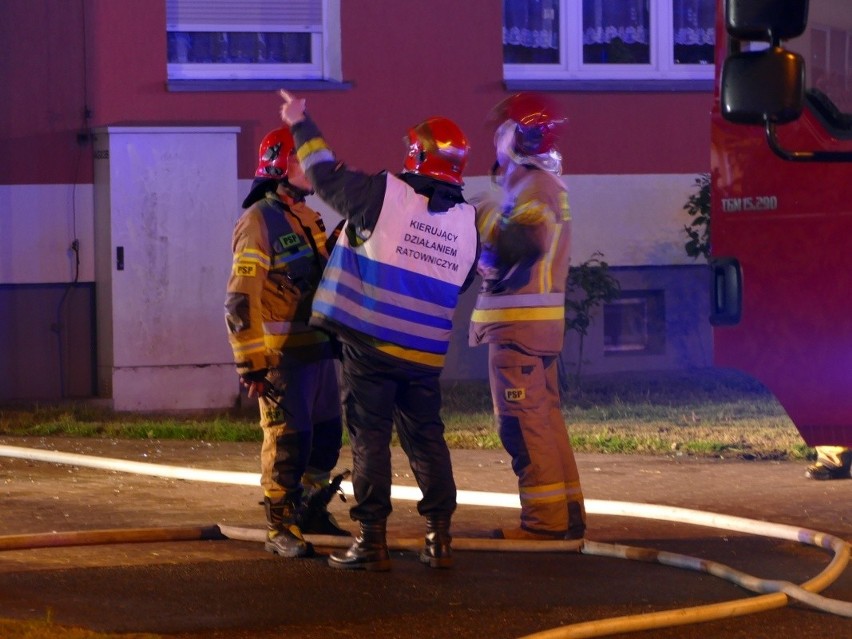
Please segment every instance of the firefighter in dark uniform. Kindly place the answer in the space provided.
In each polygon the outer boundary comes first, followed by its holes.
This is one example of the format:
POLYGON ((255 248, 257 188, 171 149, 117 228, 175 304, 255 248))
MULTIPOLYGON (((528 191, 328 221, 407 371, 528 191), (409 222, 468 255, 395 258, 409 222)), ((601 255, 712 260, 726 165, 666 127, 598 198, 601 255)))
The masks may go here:
POLYGON ((301 163, 319 196, 347 220, 314 298, 312 323, 335 333, 342 346, 341 384, 343 411, 353 451, 352 479, 355 501, 349 512, 361 529, 350 549, 331 553, 329 565, 345 569, 389 570, 390 562, 386 539, 386 523, 391 511, 391 438, 394 424, 423 497, 416 506, 426 521, 426 539, 419 560, 434 568, 451 566, 450 521, 456 506, 456 489, 441 415, 440 373, 444 365, 458 294, 474 281, 478 242, 473 209, 462 197, 462 174, 470 147, 460 129, 447 118, 432 118, 412 128, 408 133, 409 151, 402 174, 366 174, 351 170, 336 160, 315 123, 304 112, 304 101, 282 91, 281 120, 291 125, 301 163))
POLYGON ((338 384, 335 366, 336 353, 329 335, 308 325, 311 303, 331 248, 321 216, 305 204, 305 196, 311 193, 311 186, 295 157, 293 137, 287 127, 271 131, 261 142, 256 176, 233 234, 233 266, 227 286, 225 317, 238 374, 250 397, 258 397, 263 440, 261 451, 261 478, 268 529, 265 550, 283 557, 301 557, 312 553, 303 533, 351 535, 335 523, 326 506, 331 497, 330 477, 339 457, 342 432, 338 384))
POLYGON ((518 479, 521 506, 520 527, 495 530, 496 538, 536 540, 583 539, 585 528, 585 509, 577 465, 561 411, 557 359, 562 349, 564 334, 564 298, 570 258, 571 220, 567 190, 560 177, 561 157, 556 148, 557 133, 563 120, 554 104, 539 94, 523 93, 508 98, 494 109, 496 160, 494 172, 502 187, 501 199, 485 196, 477 199, 477 223, 483 248, 479 268, 483 283, 471 318, 469 345, 488 344, 489 376, 499 435, 518 479))

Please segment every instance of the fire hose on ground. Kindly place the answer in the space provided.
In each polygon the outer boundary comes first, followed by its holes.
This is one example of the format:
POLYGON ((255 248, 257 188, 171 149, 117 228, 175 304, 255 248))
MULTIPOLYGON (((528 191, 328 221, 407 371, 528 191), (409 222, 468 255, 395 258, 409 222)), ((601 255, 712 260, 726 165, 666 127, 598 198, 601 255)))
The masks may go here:
MULTIPOLYGON (((833 558, 819 574, 801 585, 781 580, 767 580, 752 576, 720 563, 676 553, 591 541, 526 541, 453 537, 453 548, 462 551, 565 552, 649 562, 705 573, 721 578, 760 595, 713 604, 578 623, 531 634, 518 639, 563 639, 600 636, 696 623, 744 615, 784 607, 792 600, 831 614, 852 618, 852 603, 825 597, 818 594, 838 579, 850 561, 850 544, 835 536, 804 528, 682 508, 650 504, 586 499, 586 513, 669 521, 757 535, 802 543, 833 552, 833 558)), ((57 546, 226 539, 245 541, 264 541, 265 530, 214 524, 201 526, 61 532, 0 536, 0 551, 57 546)), ((259 475, 254 473, 200 469, 90 456, 72 453, 0 445, 0 456, 101 469, 167 478, 251 486, 259 486, 259 475)), ((518 494, 458 490, 458 505, 519 508, 518 494)), ((320 547, 348 547, 352 539, 308 534, 308 540, 320 547)), ((389 549, 420 551, 421 538, 388 538, 389 549)), ((418 501, 422 496, 418 488, 393 485, 392 499, 418 501)), ((352 493, 351 482, 343 482, 341 488, 347 495, 352 493)))

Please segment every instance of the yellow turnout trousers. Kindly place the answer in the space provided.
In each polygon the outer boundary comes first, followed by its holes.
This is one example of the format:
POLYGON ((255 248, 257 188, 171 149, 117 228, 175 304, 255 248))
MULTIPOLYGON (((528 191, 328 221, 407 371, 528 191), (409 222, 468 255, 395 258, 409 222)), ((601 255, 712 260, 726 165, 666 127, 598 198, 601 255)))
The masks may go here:
POLYGON ((577 538, 582 537, 585 526, 585 507, 575 458, 561 410, 556 356, 539 356, 527 354, 509 344, 489 343, 490 385, 499 434, 503 446, 511 456, 513 471, 517 475, 521 505, 521 527, 527 530, 577 538))

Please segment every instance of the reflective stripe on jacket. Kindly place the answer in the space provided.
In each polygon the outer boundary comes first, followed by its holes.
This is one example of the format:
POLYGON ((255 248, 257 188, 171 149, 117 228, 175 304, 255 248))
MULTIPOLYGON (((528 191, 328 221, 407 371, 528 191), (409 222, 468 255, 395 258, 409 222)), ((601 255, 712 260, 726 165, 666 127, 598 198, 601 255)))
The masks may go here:
POLYGON ((385 175, 387 182, 382 207, 375 226, 366 240, 344 229, 333 251, 313 304, 314 319, 333 330, 337 327, 356 332, 360 340, 392 357, 432 368, 443 368, 452 329, 452 319, 460 291, 476 259, 477 241, 473 207, 463 202, 443 212, 428 212, 427 200, 395 176, 385 175))

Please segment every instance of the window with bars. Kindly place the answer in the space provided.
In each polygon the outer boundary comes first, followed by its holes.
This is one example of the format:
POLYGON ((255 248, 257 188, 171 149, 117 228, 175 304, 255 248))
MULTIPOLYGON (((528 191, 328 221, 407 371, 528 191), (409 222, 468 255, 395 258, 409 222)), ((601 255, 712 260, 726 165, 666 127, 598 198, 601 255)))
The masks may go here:
POLYGON ((715 33, 715 0, 503 0, 503 38, 504 78, 511 80, 713 80, 715 33))
POLYGON ((166 21, 169 80, 340 80, 339 52, 340 48, 339 0, 269 0, 263 3, 252 0, 166 0, 166 21))

